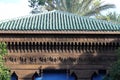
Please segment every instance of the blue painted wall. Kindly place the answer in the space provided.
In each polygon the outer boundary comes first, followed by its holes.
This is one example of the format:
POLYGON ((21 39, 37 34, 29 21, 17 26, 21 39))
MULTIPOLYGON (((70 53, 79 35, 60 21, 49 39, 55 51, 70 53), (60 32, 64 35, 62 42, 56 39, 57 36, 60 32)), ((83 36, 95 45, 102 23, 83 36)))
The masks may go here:
POLYGON ((67 74, 65 73, 45 73, 45 75, 44 73, 42 77, 36 77, 35 80, 75 80, 75 77, 73 76, 67 76, 67 74))

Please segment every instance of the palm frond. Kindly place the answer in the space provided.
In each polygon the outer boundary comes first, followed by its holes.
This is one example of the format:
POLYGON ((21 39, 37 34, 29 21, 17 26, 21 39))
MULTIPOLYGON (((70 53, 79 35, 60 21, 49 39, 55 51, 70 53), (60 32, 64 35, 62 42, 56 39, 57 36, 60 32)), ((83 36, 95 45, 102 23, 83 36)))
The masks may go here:
POLYGON ((101 11, 111 8, 115 8, 115 5, 113 4, 106 4, 101 6, 97 8, 95 9, 101 11))
POLYGON ((106 5, 98 6, 91 8, 91 10, 89 10, 86 12, 87 13, 83 15, 85 16, 92 16, 101 12, 102 11, 112 8, 115 8, 115 5, 111 4, 104 4, 106 5))

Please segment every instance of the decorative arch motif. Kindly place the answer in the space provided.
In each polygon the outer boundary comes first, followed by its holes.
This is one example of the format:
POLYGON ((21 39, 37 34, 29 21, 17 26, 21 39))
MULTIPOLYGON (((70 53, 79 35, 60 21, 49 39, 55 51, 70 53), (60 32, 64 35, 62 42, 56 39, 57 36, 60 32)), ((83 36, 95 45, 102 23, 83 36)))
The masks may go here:
POLYGON ((96 78, 98 74, 95 72, 92 74, 91 80, 95 80, 93 79, 96 78))
POLYGON ((91 78, 91 80, 103 80, 106 74, 106 70, 98 70, 98 73, 94 72, 91 78))
POLYGON ((73 72, 70 76, 71 80, 77 80, 77 75, 73 72))
POLYGON ((32 80, 42 80, 38 77, 42 77, 36 72, 35 72, 32 78, 32 80))
POLYGON ((11 80, 18 80, 18 77, 16 73, 14 71, 11 76, 11 80))

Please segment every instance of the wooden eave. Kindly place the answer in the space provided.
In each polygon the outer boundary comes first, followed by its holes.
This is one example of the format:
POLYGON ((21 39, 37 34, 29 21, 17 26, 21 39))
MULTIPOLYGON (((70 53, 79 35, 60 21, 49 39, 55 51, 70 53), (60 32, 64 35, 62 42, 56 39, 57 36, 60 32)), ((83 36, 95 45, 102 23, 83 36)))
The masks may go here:
POLYGON ((0 31, 0 34, 120 34, 120 31, 0 31))

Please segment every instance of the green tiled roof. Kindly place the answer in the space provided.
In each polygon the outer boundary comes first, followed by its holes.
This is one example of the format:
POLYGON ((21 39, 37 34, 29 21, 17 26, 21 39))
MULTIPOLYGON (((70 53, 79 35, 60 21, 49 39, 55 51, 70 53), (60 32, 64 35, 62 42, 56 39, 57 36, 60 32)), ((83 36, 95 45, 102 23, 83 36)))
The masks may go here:
POLYGON ((0 31, 27 31, 31 30, 42 31, 120 31, 120 25, 118 24, 114 24, 106 21, 98 20, 86 17, 82 17, 77 15, 65 12, 59 11, 49 11, 51 12, 36 14, 37 15, 32 15, 19 18, 6 21, 0 22, 0 31))

